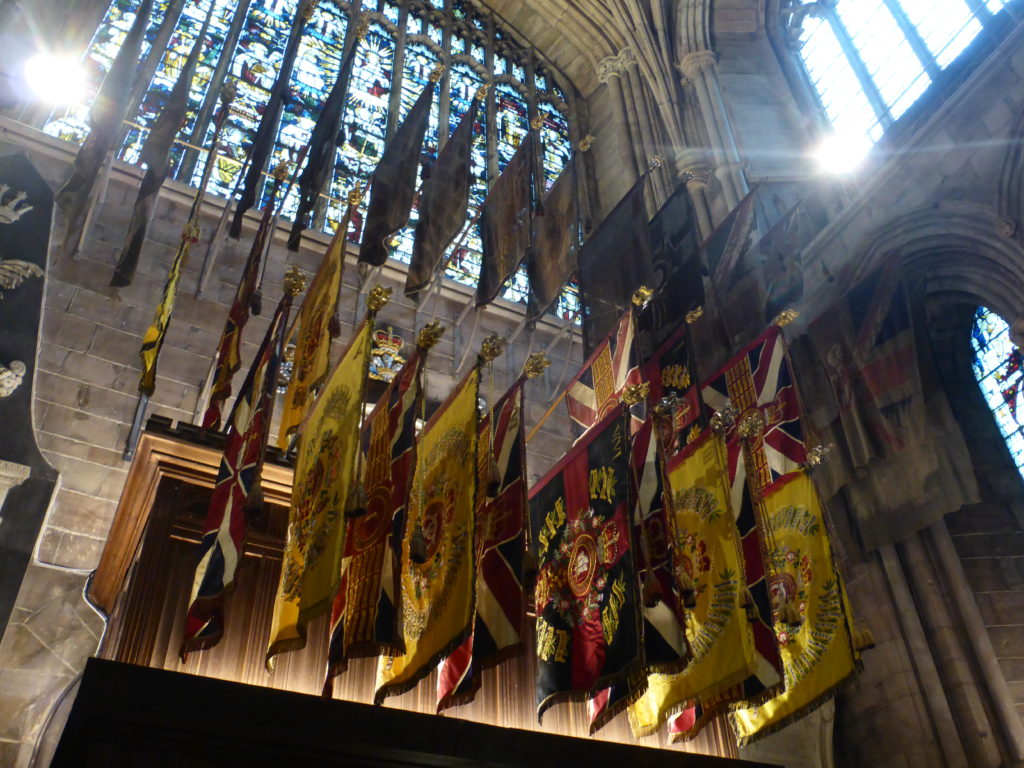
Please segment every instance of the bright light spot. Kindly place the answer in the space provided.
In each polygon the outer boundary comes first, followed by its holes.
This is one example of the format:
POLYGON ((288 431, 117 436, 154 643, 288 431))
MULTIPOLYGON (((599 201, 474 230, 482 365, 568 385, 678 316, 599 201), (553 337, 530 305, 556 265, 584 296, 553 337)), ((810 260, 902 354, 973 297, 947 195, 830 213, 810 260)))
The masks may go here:
POLYGON ((824 139, 814 154, 819 167, 826 172, 834 174, 845 174, 854 171, 862 162, 871 148, 871 144, 866 136, 831 134, 824 139))
POLYGON ((57 56, 46 54, 37 54, 25 64, 25 79, 40 100, 53 104, 78 104, 85 96, 85 78, 80 61, 74 58, 57 56))

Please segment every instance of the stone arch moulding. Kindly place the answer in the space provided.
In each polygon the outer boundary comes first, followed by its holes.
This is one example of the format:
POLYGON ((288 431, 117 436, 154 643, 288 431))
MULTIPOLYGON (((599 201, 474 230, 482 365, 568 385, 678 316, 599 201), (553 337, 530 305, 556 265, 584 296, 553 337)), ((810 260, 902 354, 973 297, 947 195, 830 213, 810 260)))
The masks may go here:
POLYGON ((988 307, 1010 321, 1016 343, 1024 343, 1024 246, 1004 228, 1004 218, 989 206, 959 201, 941 203, 916 209, 891 219, 880 226, 855 249, 848 273, 838 284, 855 285, 890 256, 900 257, 906 277, 925 279, 928 293, 955 291, 988 307))
POLYGON ((1004 230, 1024 243, 1024 167, 1024 108, 1017 114, 1009 130, 1009 134, 1006 138, 1007 146, 1000 174, 998 194, 998 208, 1004 230))

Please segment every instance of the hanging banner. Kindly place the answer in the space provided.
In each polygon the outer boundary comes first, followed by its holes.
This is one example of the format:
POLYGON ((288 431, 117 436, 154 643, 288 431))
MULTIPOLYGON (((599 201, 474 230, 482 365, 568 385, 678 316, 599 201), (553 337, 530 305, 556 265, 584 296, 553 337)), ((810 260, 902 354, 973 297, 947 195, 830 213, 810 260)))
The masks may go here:
POLYGON ((405 653, 381 658, 378 668, 375 704, 411 689, 471 633, 475 598, 473 538, 476 486, 479 369, 475 367, 430 421, 420 436, 405 535, 402 544, 400 602, 405 653))
POLYGON ((730 502, 725 452, 721 439, 707 432, 700 439, 687 447, 668 468, 674 567, 692 582, 697 602, 687 613, 687 631, 692 657, 685 670, 677 674, 650 674, 646 693, 629 708, 631 729, 638 737, 655 732, 670 716, 686 709, 692 700, 713 701, 731 693, 742 695, 738 685, 755 672, 758 663, 751 629, 744 610, 744 568, 730 502))
POLYGON ((769 582, 773 605, 779 618, 775 625, 785 675, 785 692, 758 706, 736 710, 731 718, 741 746, 770 734, 817 707, 856 671, 859 659, 852 642, 852 622, 841 581, 833 557, 818 495, 809 476, 802 470, 786 476, 764 490, 764 525, 768 556, 769 582))
POLYGON ((540 569, 536 588, 537 686, 538 720, 550 706, 560 702, 585 699, 591 693, 641 676, 640 620, 630 528, 628 492, 629 440, 621 409, 617 408, 589 432, 573 448, 530 492, 531 539, 540 569))
POLYGON ((312 407, 301 434, 295 470, 288 531, 267 659, 278 653, 305 647, 307 621, 328 610, 340 578, 341 552, 345 522, 343 514, 348 496, 356 481, 355 475, 359 417, 364 399, 365 377, 371 334, 372 322, 364 322, 357 330, 348 348, 312 407))

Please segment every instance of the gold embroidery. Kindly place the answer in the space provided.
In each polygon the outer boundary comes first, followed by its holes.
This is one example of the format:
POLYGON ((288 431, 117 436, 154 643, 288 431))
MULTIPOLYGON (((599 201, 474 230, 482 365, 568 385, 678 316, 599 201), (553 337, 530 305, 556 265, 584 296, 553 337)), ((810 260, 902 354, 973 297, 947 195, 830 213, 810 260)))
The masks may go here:
POLYGON ((589 491, 591 499, 601 499, 609 503, 614 503, 615 499, 616 482, 615 471, 613 467, 605 467, 590 470, 589 491))

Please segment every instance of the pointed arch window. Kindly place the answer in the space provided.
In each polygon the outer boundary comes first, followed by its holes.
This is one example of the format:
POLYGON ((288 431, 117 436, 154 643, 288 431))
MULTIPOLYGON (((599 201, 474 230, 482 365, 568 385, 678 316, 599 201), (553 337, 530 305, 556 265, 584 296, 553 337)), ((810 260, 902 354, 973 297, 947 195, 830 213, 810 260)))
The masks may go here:
POLYGON ((825 114, 837 134, 870 146, 919 99, 935 80, 1002 11, 1008 0, 783 0, 783 20, 788 27, 787 37, 793 44, 825 114))
MULTIPOLYGON (((347 92, 335 164, 313 223, 329 233, 339 224, 348 191, 369 177, 388 140, 439 62, 447 68, 430 118, 425 153, 435 157, 442 137, 451 134, 480 83, 493 83, 487 103, 480 111, 473 155, 474 178, 467 224, 475 216, 490 184, 507 163, 527 133, 531 114, 543 115, 545 183, 549 186, 569 156, 569 104, 553 69, 466 0, 321 0, 303 29, 270 164, 296 158, 309 137, 324 100, 336 80, 355 11, 366 15, 371 23, 367 36, 359 45, 347 92)), ((136 164, 140 148, 212 6, 211 25, 191 88, 188 114, 172 154, 174 179, 194 185, 200 182, 202 148, 208 144, 220 91, 229 78, 239 85, 208 187, 209 193, 226 197, 234 188, 284 57, 284 50, 295 22, 299 0, 155 0, 139 70, 144 82, 135 109, 126 123, 118 159, 136 164)), ((137 14, 140 0, 112 0, 83 60, 95 92, 137 14)), ((53 113, 44 125, 47 133, 79 144, 87 136, 89 99, 53 113)), ((480 238, 471 230, 447 273, 452 278, 473 285, 479 272, 480 238)), ((406 261, 411 252, 412 224, 395 239, 393 256, 406 261)), ((504 296, 516 302, 524 298, 523 275, 512 279, 504 296)), ((281 206, 284 219, 291 217, 296 205, 295 193, 281 206)), ((349 238, 359 240, 363 204, 349 238)))
POLYGON ((971 341, 975 356, 973 366, 975 377, 1018 469, 1024 475, 1024 380, 1024 358, 1021 351, 1011 340, 1008 325, 1004 319, 987 308, 979 307, 975 314, 971 341))

